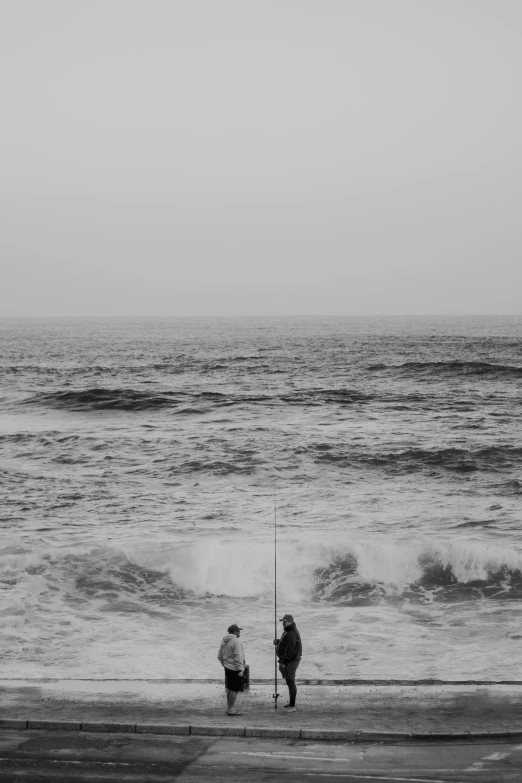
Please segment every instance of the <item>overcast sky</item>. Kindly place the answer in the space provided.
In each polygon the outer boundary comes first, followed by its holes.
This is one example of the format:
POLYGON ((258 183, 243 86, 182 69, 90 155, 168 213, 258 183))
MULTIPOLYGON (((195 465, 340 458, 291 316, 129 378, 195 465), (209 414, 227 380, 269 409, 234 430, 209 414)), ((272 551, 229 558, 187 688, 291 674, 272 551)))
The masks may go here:
POLYGON ((1 315, 162 315, 522 313, 522 3, 518 0, 0 0, 0 191, 1 315))

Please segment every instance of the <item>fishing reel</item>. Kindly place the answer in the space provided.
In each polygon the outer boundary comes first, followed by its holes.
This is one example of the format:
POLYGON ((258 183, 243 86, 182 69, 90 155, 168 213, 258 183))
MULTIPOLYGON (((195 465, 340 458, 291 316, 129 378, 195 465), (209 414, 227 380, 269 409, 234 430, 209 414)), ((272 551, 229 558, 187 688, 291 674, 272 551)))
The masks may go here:
POLYGON ((273 698, 275 701, 274 705, 277 710, 277 701, 279 697, 280 699, 281 694, 280 694, 276 692, 276 693, 273 694, 273 698))

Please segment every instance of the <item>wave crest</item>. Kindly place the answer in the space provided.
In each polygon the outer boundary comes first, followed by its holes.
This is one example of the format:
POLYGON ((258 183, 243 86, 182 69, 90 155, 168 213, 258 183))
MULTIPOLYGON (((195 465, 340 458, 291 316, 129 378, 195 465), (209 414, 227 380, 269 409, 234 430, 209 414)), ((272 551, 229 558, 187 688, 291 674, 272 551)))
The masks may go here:
POLYGON ((407 362, 397 365, 374 364, 367 368, 372 371, 380 371, 389 370, 421 377, 444 377, 471 376, 510 377, 517 378, 522 377, 522 367, 498 364, 482 361, 467 361, 451 360, 449 361, 415 362, 407 362))
MULTIPOLYGON (((173 611, 180 601, 214 597, 270 599, 273 589, 273 544, 267 541, 206 540, 168 548, 121 552, 100 548, 79 554, 56 552, 41 556, 28 552, 0 554, 0 587, 10 591, 13 597, 8 614, 19 617, 18 607, 43 600, 63 601, 67 606, 89 607, 90 611, 173 611)), ((447 603, 481 600, 522 600, 522 554, 475 544, 396 544, 391 546, 385 542, 330 544, 310 540, 305 544, 287 541, 281 542, 278 582, 286 600, 295 605, 308 600, 348 605, 447 603)))
POLYGON ((130 410, 135 411, 157 409, 171 406, 180 400, 180 395, 172 392, 153 393, 130 389, 89 388, 82 390, 69 390, 38 394, 26 400, 26 404, 36 404, 78 411, 91 410, 130 410))
POLYGON ((403 451, 373 454, 356 450, 350 451, 342 451, 319 444, 309 450, 316 453, 313 459, 317 463, 334 463, 341 467, 348 467, 360 464, 404 472, 413 472, 430 468, 437 468, 460 473, 479 471, 498 471, 508 469, 520 464, 522 460, 522 448, 503 445, 472 449, 451 448, 427 450, 423 449, 408 449, 403 451))

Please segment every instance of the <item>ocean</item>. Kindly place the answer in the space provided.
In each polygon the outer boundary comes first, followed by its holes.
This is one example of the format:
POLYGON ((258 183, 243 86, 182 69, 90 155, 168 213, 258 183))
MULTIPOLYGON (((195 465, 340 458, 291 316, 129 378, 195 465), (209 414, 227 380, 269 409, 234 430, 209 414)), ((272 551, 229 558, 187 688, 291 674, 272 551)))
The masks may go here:
POLYGON ((229 623, 239 623, 253 677, 271 677, 274 663, 274 511, 277 519, 277 616, 292 612, 302 636, 304 653, 299 678, 378 678, 515 679, 521 676, 522 644, 522 394, 522 317, 183 318, 0 319, 0 658, 4 677, 129 678, 221 678, 217 649, 229 623))

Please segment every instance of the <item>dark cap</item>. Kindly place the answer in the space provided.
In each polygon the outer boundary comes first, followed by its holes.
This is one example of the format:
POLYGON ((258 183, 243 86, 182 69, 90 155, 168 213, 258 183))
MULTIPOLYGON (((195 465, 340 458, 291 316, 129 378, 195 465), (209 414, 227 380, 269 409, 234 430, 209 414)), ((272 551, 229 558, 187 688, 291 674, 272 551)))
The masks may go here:
POLYGON ((285 620, 290 622, 294 622, 294 619, 292 615, 290 614, 286 614, 278 621, 282 622, 286 621, 285 620))
POLYGON ((236 633, 234 632, 239 631, 243 630, 241 626, 240 628, 237 624, 233 624, 228 627, 228 633, 236 633))

